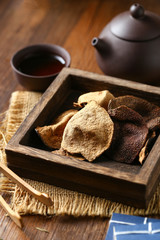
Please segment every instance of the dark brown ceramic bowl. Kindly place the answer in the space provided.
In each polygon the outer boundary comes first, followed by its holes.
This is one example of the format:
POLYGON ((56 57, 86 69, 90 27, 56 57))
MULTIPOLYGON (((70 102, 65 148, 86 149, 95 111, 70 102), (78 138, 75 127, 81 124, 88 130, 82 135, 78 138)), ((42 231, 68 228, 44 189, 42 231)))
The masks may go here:
POLYGON ((70 59, 70 54, 63 48, 57 45, 49 44, 36 44, 38 45, 34 45, 28 46, 16 52, 13 56, 11 60, 11 64, 15 77, 21 85, 25 88, 30 91, 45 91, 51 83, 59 73, 63 67, 69 67, 70 65, 71 57, 70 59), (34 68, 37 68, 37 66, 39 67, 39 71, 38 69, 37 72, 33 72, 34 68), (44 59, 48 59, 43 64, 44 59), (49 61, 51 60, 48 60, 52 58, 52 59, 50 63, 49 61), (47 70, 47 65, 48 67, 49 70, 47 70), (46 65, 46 68, 43 67, 46 65), (53 58, 56 58, 56 60, 54 59, 53 58), (58 68, 57 66, 58 63, 58 68))

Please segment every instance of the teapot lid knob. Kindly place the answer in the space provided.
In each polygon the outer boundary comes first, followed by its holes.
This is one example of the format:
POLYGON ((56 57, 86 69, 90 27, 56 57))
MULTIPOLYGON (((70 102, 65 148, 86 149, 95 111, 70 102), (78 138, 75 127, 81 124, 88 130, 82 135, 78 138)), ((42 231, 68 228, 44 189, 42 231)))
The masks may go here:
POLYGON ((131 41, 146 41, 151 40, 155 38, 160 37, 160 16, 153 13, 144 9, 140 4, 136 3, 132 5, 131 4, 130 10, 122 13, 118 15, 110 22, 109 26, 111 33, 115 36, 124 40, 131 41))
POLYGON ((130 12, 133 17, 139 19, 139 18, 143 18, 144 16, 144 10, 143 6, 139 5, 141 4, 136 3, 134 4, 130 7, 130 12))

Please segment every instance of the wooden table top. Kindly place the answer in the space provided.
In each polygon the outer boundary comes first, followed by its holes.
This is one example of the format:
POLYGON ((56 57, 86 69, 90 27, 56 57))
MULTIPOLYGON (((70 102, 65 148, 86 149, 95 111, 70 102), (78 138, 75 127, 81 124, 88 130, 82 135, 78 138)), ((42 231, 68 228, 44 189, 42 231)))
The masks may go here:
MULTIPOLYGON (((66 48, 69 52, 71 56, 71 67, 98 73, 102 73, 97 64, 95 59, 93 47, 91 45, 91 41, 94 36, 98 36, 103 28, 113 17, 121 12, 128 10, 133 1, 131 0, 125 0, 121 1, 117 0, 83 0, 79 1, 75 0, 13 0, 1 0, 0 3, 0 62, 0 112, 7 110, 11 93, 17 90, 24 90, 14 78, 12 74, 12 70, 10 66, 10 60, 13 54, 19 49, 27 45, 39 43, 52 43, 60 45, 66 48)), ((29 239, 34 240, 39 240, 44 239, 49 240, 53 239, 58 240, 85 239, 100 240, 104 239, 107 231, 109 219, 97 217, 81 217, 77 218, 70 216, 54 216, 50 217, 36 216, 22 216, 24 225, 23 229, 19 229, 7 216, 0 206, 0 239, 7 240, 25 240, 29 239), (48 233, 37 230, 36 227, 47 229, 48 233)), ((160 4, 159 0, 139 0, 139 3, 151 11, 160 14, 160 4)))

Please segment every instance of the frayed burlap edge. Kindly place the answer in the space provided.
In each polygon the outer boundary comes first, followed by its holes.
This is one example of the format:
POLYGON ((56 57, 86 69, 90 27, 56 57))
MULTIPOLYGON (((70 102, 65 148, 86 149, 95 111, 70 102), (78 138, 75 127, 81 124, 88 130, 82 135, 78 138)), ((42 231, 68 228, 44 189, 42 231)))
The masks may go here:
MULTIPOLYGON (((8 192, 11 196, 11 205, 12 209, 16 211, 22 215, 28 214, 53 215, 64 215, 64 214, 76 216, 93 216, 110 217, 113 212, 126 214, 147 216, 148 215, 160 215, 160 183, 153 197, 148 206, 147 210, 134 208, 129 206, 114 202, 104 199, 68 190, 60 188, 47 184, 27 179, 24 179, 36 189, 42 192, 46 192, 51 197, 53 201, 53 205, 51 207, 47 207, 29 194, 10 181, 6 178, 2 176, 0 179, 1 183, 1 187, 0 188, 1 192, 8 192)), ((1 125, 0 132, 0 139, 1 161, 6 164, 6 158, 5 154, 4 149, 7 143, 13 135, 29 112, 41 97, 41 93, 17 91, 12 94, 9 108, 1 125)))

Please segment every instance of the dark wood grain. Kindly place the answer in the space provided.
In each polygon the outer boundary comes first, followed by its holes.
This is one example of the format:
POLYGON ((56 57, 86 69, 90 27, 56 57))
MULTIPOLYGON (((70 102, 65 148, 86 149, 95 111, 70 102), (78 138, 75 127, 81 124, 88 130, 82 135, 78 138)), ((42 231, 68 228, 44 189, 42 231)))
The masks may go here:
MULTIPOLYGON (((66 48, 70 53, 72 58, 71 67, 77 68, 98 73, 102 73, 97 64, 94 55, 94 51, 91 45, 91 40, 93 36, 98 36, 104 26, 117 14, 128 9, 133 2, 132 0, 125 0, 121 1, 117 0, 84 0, 80 1, 76 0, 45 0, 0 0, 0 48, 0 112, 4 112, 8 107, 10 97, 12 92, 16 90, 24 90, 13 77, 10 62, 11 57, 15 51, 27 45, 38 43, 52 43, 59 44, 66 48)), ((59 240, 64 239, 85 239, 101 240, 105 238, 108 223, 108 219, 96 218, 76 218, 65 216, 48 218, 37 216, 23 216, 24 227, 21 231, 6 215, 0 207, 0 238, 7 240, 46 239, 46 240, 53 239, 59 240), (38 231, 36 227, 44 228, 48 230, 49 234, 38 231)), ((160 7, 159 0, 140 0, 139 3, 143 4, 145 8, 160 14, 160 7)))
POLYGON ((45 217, 41 216, 23 216, 22 219, 24 227, 20 229, 14 224, 10 218, 6 216, 2 208, 0 208, 0 216, 1 214, 0 223, 0 237, 4 240, 12 240, 10 239, 17 240, 45 240, 43 239, 51 240, 55 239, 58 240, 62 239, 71 240, 80 239, 85 240, 94 239, 99 240, 104 239, 107 230, 108 224, 108 218, 88 217, 78 217, 78 218, 70 216, 58 216, 60 217, 52 216, 45 217), (43 232, 38 229, 38 228, 47 230, 43 232))

